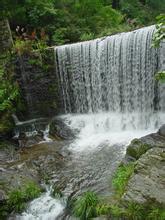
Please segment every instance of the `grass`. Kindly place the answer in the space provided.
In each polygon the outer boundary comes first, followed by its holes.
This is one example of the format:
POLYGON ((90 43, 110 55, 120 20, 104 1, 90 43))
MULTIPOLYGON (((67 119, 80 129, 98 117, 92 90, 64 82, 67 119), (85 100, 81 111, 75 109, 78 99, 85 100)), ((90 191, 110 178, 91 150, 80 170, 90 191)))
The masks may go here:
POLYGON ((81 196, 76 199, 72 207, 74 216, 78 217, 78 219, 82 220, 86 220, 94 218, 94 217, 105 216, 109 219, 122 220, 120 219, 129 220, 164 220, 165 218, 165 210, 163 205, 159 204, 154 201, 149 201, 143 204, 135 203, 137 202, 131 201, 125 202, 120 199, 114 204, 104 203, 102 203, 98 196, 93 192, 86 192, 81 196))
POLYGON ((60 198, 64 195, 63 194, 59 188, 58 187, 54 187, 52 191, 52 193, 51 193, 54 198, 60 198))
POLYGON ((123 194, 125 191, 128 181, 129 180, 131 175, 133 174, 134 170, 134 165, 135 167, 134 163, 131 163, 127 165, 122 165, 118 168, 112 181, 112 183, 115 189, 117 197, 120 198, 123 194))
POLYGON ((21 212, 26 208, 27 202, 28 202, 33 199, 38 197, 41 193, 41 189, 37 184, 33 182, 30 182, 28 183, 20 189, 16 189, 11 191, 8 195, 8 198, 5 204, 1 207, 0 212, 0 219, 3 219, 3 215, 4 216, 12 212, 16 213, 20 213, 21 212))
POLYGON ((99 202, 97 195, 93 192, 86 192, 74 202, 73 209, 73 214, 81 220, 86 220, 95 217, 97 217, 97 212, 96 208, 99 202))

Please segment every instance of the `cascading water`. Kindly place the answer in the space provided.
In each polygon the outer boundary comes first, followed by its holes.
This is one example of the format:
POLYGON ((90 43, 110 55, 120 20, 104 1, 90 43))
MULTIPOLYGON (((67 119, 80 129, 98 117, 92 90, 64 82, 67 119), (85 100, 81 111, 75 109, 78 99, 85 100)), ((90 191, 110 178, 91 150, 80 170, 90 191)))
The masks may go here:
MULTIPOLYGON (((65 114, 61 118, 69 127, 77 132, 77 138, 71 143, 69 142, 62 150, 69 149, 72 159, 62 170, 56 171, 56 179, 66 179, 66 185, 63 193, 66 197, 75 191, 78 195, 87 190, 93 190, 105 196, 110 195, 110 179, 114 171, 120 162, 124 155, 126 146, 131 139, 140 137, 155 131, 165 120, 165 85, 157 83, 154 77, 155 72, 164 68, 163 53, 164 48, 162 43, 160 49, 151 48, 152 38, 155 28, 153 25, 133 32, 125 33, 85 42, 61 46, 55 48, 57 72, 58 74, 65 114)), ((52 200, 49 193, 31 203, 28 210, 19 219, 38 219, 51 220, 56 219, 56 207, 58 215, 63 211, 63 207, 59 206, 59 201, 52 200), (46 209, 44 214, 41 209, 46 198, 48 207, 53 207, 50 212, 46 209)))
POLYGON ((125 33, 85 42, 62 46, 55 48, 57 64, 57 70, 59 74, 59 79, 61 87, 65 113, 73 113, 102 112, 106 111, 120 113, 129 113, 136 112, 139 116, 139 123, 145 124, 152 113, 156 111, 165 111, 165 97, 164 86, 157 83, 154 78, 154 75, 157 70, 161 68, 159 60, 164 49, 156 50, 151 47, 152 39, 155 28, 153 25, 136 31, 125 33))

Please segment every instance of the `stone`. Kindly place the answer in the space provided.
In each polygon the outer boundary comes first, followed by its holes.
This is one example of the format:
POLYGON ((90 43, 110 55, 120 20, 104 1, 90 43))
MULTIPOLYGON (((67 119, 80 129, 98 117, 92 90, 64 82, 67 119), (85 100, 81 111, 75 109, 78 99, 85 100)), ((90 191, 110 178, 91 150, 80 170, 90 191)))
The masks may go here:
POLYGON ((5 201, 7 197, 5 192, 4 191, 0 189, 0 204, 1 204, 5 201))
POLYGON ((159 130, 157 133, 153 133, 145 136, 138 139, 136 139, 132 140, 130 144, 129 144, 127 148, 125 160, 126 160, 131 157, 136 159, 136 160, 140 158, 140 156, 147 152, 149 149, 157 147, 164 148, 165 146, 165 138, 164 134, 165 130, 165 125, 163 125, 159 130))
POLYGON ((161 126, 158 132, 159 134, 160 135, 165 137, 165 124, 161 126))
POLYGON ((153 148, 149 150, 143 155, 140 158, 137 162, 137 164, 135 167, 135 171, 133 175, 131 177, 128 183, 126 191, 122 198, 125 201, 134 201, 138 203, 144 203, 148 201, 154 201, 163 204, 165 204, 165 149, 163 148, 153 148))
POLYGON ((63 119, 61 119, 57 117, 56 117, 53 119, 52 120, 50 124, 50 132, 49 130, 50 136, 51 134, 54 138, 55 137, 65 140, 72 140, 75 136, 74 132, 72 131, 70 127, 65 124, 62 120, 63 119))

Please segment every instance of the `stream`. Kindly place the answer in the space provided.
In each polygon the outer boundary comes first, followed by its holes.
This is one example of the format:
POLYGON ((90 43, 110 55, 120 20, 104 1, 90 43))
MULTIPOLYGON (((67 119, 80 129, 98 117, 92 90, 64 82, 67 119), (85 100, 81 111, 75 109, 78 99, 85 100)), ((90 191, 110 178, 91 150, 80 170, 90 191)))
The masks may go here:
MULTIPOLYGON (((55 220, 66 219, 61 217, 64 212, 67 198, 74 195, 75 197, 87 191, 95 191, 99 196, 108 197, 112 196, 111 182, 114 172, 126 153, 126 147, 133 138, 137 138, 156 131, 158 126, 163 122, 164 114, 152 115, 146 123, 141 123, 141 119, 144 121, 138 114, 129 115, 109 113, 99 113, 95 114, 68 114, 60 117, 76 134, 76 138, 72 141, 65 142, 60 152, 64 155, 67 155, 70 159, 66 162, 65 166, 58 170, 55 170, 52 174, 52 185, 61 184, 63 185, 62 189, 63 199, 55 199, 51 197, 51 186, 47 187, 47 191, 38 198, 29 203, 27 210, 19 216, 17 216, 17 219, 24 220, 55 220)), ((52 140, 46 139, 47 145, 52 140)))

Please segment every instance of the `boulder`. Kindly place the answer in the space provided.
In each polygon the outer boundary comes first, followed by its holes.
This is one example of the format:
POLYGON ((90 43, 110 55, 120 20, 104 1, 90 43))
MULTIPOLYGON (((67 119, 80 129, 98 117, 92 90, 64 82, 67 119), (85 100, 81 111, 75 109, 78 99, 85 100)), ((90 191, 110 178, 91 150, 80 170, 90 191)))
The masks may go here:
POLYGON ((160 135, 165 137, 165 124, 161 126, 158 132, 159 134, 160 135))
POLYGON ((135 167, 135 171, 128 183, 126 191, 122 199, 125 201, 134 201, 140 203, 144 203, 148 201, 154 201, 158 203, 165 204, 165 178, 164 180, 165 174, 165 149, 163 148, 153 148, 149 150, 144 154, 141 157, 137 162, 137 164, 135 167))
POLYGON ((130 145, 128 145, 126 153, 126 157, 125 160, 127 160, 127 158, 131 158, 129 157, 136 159, 136 160, 140 158, 140 156, 147 152, 149 149, 157 147, 162 148, 164 148, 165 146, 165 135, 164 137, 165 131, 165 125, 163 125, 159 130, 157 133, 153 133, 145 136, 138 139, 135 139, 131 141, 130 145))
POLYGON ((50 135, 51 135, 56 138, 59 138, 63 140, 72 140, 75 136, 74 132, 73 132, 69 126, 64 123, 61 118, 57 118, 57 117, 53 119, 52 120, 50 124, 50 132, 49 130, 50 135))

